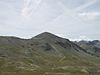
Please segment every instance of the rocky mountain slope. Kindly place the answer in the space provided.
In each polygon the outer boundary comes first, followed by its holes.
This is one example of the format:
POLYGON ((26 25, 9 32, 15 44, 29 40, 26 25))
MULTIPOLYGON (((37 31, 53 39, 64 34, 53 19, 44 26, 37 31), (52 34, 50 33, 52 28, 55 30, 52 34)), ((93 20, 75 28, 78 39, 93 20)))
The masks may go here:
POLYGON ((92 41, 83 41, 75 42, 75 43, 84 49, 87 50, 87 51, 89 54, 94 55, 100 57, 100 41, 99 40, 96 40, 92 41))
POLYGON ((30 39, 22 39, 14 37, 0 37, 0 75, 96 75, 100 74, 100 66, 99 68, 100 62, 100 58, 87 52, 87 49, 82 48, 76 44, 67 39, 59 37, 53 34, 46 32, 44 32, 30 39))

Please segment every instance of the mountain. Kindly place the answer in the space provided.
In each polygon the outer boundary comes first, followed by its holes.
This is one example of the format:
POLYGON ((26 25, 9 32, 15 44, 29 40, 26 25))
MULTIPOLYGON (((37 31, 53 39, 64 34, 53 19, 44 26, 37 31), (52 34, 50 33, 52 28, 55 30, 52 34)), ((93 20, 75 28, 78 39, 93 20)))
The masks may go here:
POLYGON ((92 55, 99 56, 100 56, 100 41, 99 40, 87 41, 82 40, 84 41, 75 42, 75 43, 84 49, 87 50, 88 53, 92 55))
POLYGON ((65 38, 62 38, 57 36, 53 34, 48 32, 44 32, 30 39, 22 39, 15 37, 0 37, 0 75, 96 75, 100 74, 100 66, 99 68, 100 62, 100 57, 94 56, 96 55, 90 55, 92 54, 88 53, 86 49, 84 49, 76 44, 65 38))
MULTIPOLYGON (((53 52, 54 50, 57 55, 58 52, 61 56, 61 52, 62 54, 63 56, 64 54, 65 53, 68 51, 68 52, 79 53, 81 54, 81 52, 85 53, 86 50, 83 49, 77 45, 67 39, 59 37, 53 34, 46 32, 43 33, 38 35, 33 38, 32 38, 31 42, 33 43, 32 47, 33 47, 35 42, 39 44, 34 46, 37 47, 35 46, 40 46, 37 48, 41 47, 39 48, 44 48, 47 47, 48 44, 50 48, 51 46, 51 51, 53 48, 53 52), (66 52, 64 52, 65 50, 66 52), (46 47, 44 47, 44 46, 45 46, 46 47), (63 50, 62 51, 62 49, 63 49, 63 50), (62 52, 63 52, 64 53, 62 53, 62 52)), ((41 49, 44 50, 46 49, 41 49)))

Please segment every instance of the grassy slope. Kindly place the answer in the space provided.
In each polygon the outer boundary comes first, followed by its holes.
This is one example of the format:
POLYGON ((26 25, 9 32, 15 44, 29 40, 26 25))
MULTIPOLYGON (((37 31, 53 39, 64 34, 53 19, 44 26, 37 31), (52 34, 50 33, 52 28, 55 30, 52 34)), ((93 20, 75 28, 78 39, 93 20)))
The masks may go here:
MULTIPOLYGON (((90 56, 86 57, 88 56, 82 56, 75 53, 76 54, 68 52, 67 52, 63 55, 65 56, 49 56, 48 54, 40 52, 36 51, 32 51, 31 49, 21 48, 20 46, 17 50, 16 46, 15 48, 10 46, 11 52, 8 53, 14 52, 16 54, 14 55, 10 55, 10 54, 7 56, 1 56, 0 59, 0 75, 64 75, 62 74, 69 75, 99 75, 100 73, 100 69, 99 64, 100 66, 99 62, 100 64, 100 58, 90 56), (24 51, 25 53, 22 52, 24 51), (13 56, 15 57, 12 57, 13 56)), ((5 48, 6 50, 6 47, 5 48)), ((8 47, 7 48, 8 50, 8 47)))

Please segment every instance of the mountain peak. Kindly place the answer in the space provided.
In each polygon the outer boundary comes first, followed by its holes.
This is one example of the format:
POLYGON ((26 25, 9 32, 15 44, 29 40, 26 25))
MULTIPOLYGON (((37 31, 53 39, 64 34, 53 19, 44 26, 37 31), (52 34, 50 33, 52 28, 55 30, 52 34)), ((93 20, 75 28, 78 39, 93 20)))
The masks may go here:
POLYGON ((48 32, 44 32, 34 37, 33 40, 34 38, 37 39, 43 39, 50 42, 50 41, 57 42, 64 42, 62 43, 66 42, 69 42, 69 40, 58 36, 54 34, 48 32))
POLYGON ((51 33, 47 32, 44 32, 40 34, 34 37, 37 38, 50 38, 48 39, 52 38, 56 38, 59 37, 51 33))
POLYGON ((39 35, 55 35, 49 32, 44 32, 39 35))

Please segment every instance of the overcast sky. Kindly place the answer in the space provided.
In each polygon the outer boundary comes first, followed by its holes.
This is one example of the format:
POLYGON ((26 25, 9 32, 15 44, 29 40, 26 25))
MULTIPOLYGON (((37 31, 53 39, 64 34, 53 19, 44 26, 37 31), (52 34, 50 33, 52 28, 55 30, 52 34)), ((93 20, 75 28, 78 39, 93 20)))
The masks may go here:
POLYGON ((99 39, 100 41, 100 0, 0 0, 0 36, 15 36, 23 38, 30 38, 42 32, 50 32, 66 38, 73 40, 77 40, 81 39, 85 40, 99 39))

